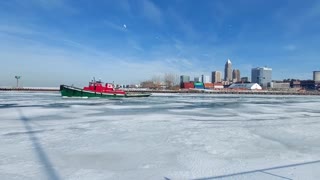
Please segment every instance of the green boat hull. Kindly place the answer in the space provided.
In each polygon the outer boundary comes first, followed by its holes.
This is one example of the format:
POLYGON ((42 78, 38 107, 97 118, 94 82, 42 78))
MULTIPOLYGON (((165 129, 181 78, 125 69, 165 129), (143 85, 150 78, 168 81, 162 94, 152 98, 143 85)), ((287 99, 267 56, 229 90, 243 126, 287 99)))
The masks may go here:
POLYGON ((74 87, 63 85, 61 85, 60 88, 61 95, 64 97, 73 97, 92 98, 120 98, 139 97, 148 97, 152 94, 147 93, 145 94, 118 94, 104 93, 96 92, 86 91, 82 89, 74 87))

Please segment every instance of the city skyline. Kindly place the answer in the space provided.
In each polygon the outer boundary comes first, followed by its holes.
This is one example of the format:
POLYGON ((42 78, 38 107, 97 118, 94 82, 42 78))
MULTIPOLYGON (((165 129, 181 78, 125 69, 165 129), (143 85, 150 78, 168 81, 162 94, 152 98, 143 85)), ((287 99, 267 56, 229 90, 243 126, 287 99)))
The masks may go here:
POLYGON ((21 75, 21 84, 25 86, 56 86, 64 84, 84 85, 94 77, 110 82, 114 81, 122 84, 137 83, 146 80, 155 75, 162 75, 166 73, 181 74, 188 74, 192 76, 211 75, 212 71, 223 71, 225 59, 229 58, 234 61, 233 66, 240 70, 242 77, 250 77, 252 67, 273 67, 273 79, 284 79, 288 78, 303 79, 313 79, 313 71, 320 70, 320 54, 317 49, 320 38, 319 30, 320 26, 317 21, 320 17, 320 2, 315 0, 303 2, 297 0, 271 1, 264 2, 252 0, 240 1, 205 0, 200 2, 194 1, 165 0, 161 1, 144 0, 130 1, 126 0, 116 1, 90 1, 37 0, 23 1, 14 0, 0 2, 0 86, 13 86, 17 83, 13 76, 21 75))

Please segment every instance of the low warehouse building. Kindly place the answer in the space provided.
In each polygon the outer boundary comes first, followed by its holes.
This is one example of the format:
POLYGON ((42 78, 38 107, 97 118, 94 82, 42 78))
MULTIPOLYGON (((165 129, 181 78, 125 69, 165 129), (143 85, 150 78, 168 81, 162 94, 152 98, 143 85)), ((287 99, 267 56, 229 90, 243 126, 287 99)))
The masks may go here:
POLYGON ((223 89, 224 87, 222 83, 213 83, 213 88, 216 89, 223 89))
POLYGON ((262 88, 259 84, 255 83, 236 83, 231 85, 227 88, 231 89, 235 89, 250 90, 261 90, 262 88))
POLYGON ((288 82, 270 82, 270 88, 277 89, 289 89, 290 87, 290 83, 288 82))

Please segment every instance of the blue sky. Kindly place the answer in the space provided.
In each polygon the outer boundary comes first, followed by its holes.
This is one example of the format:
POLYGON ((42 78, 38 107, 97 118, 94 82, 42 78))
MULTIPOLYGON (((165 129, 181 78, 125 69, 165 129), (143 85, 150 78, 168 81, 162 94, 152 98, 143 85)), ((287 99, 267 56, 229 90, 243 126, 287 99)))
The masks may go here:
POLYGON ((312 71, 320 69, 320 53, 319 49, 320 35, 320 1, 314 0, 272 0, 268 1, 262 0, 156 0, 97 0, 93 1, 85 0, 12 0, 0 2, 0 86, 14 85, 14 75, 22 75, 23 86, 56 86, 62 83, 80 85, 85 85, 92 77, 101 78, 106 81, 114 81, 118 83, 137 83, 165 73, 184 74, 194 76, 207 75, 216 70, 223 71, 224 64, 229 57, 232 61, 233 67, 241 70, 241 76, 250 76, 251 67, 262 66, 273 67, 273 79, 293 78, 312 79, 312 71))

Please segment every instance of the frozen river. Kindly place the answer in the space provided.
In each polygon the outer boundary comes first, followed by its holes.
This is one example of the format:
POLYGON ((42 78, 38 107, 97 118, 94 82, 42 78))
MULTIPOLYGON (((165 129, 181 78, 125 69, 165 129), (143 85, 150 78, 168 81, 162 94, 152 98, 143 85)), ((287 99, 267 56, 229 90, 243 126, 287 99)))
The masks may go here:
POLYGON ((61 98, 58 93, 23 93, 1 92, 0 97, 0 179, 7 179, 155 179, 194 179, 209 178, 244 179, 320 179, 320 97, 306 96, 201 95, 172 95, 160 94, 147 98, 110 100, 106 99, 81 99, 61 98))

